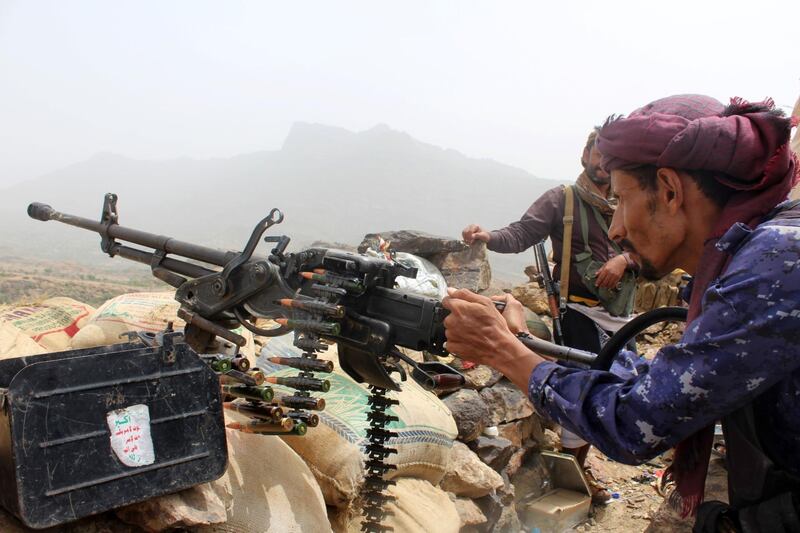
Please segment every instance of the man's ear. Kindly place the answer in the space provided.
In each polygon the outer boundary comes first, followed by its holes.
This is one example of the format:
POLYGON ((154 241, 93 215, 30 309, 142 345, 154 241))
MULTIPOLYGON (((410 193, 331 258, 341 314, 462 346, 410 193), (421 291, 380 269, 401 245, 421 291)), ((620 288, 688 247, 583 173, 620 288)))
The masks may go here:
POLYGON ((678 172, 674 168, 658 168, 657 174, 658 192, 659 199, 666 207, 670 215, 676 214, 684 204, 685 196, 683 183, 678 172))

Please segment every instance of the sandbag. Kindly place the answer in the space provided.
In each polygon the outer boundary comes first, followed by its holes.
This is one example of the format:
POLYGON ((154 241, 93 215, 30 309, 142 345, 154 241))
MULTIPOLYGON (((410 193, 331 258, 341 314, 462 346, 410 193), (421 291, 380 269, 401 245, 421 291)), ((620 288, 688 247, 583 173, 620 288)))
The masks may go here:
MULTIPOLYGON (((72 340, 71 347, 77 349, 126 342, 126 337, 119 337, 128 331, 141 331, 155 333, 164 330, 168 322, 173 322, 175 328, 182 328, 186 323, 177 317, 179 303, 175 300, 173 290, 163 292, 148 292, 124 294, 108 300, 92 314, 72 340)), ((245 337, 247 344, 240 351, 254 362, 255 347, 252 334, 240 326, 235 332, 245 337)))
MULTIPOLYGON (((391 531, 407 533, 455 533, 459 531, 461 521, 455 504, 444 491, 423 480, 410 478, 399 478, 395 486, 390 487, 388 491, 395 499, 384 504, 384 509, 387 513, 380 524, 390 527, 391 531)), ((362 519, 355 509, 345 509, 333 514, 331 524, 335 533, 359 533, 362 519)))
POLYGON ((226 503, 227 521, 221 524, 198 527, 192 530, 203 533, 284 533, 325 533, 331 530, 320 488, 310 470, 298 455, 278 437, 257 435, 227 430, 229 463, 225 476, 210 484, 226 503))
POLYGON ((45 349, 34 341, 26 334, 8 322, 0 321, 0 359, 4 359, 46 353, 45 349))
POLYGON ((405 266, 417 269, 417 274, 415 278, 399 277, 395 280, 396 287, 400 290, 437 299, 441 301, 447 294, 447 283, 444 277, 436 266, 426 259, 418 256, 403 252, 397 252, 395 258, 397 262, 405 266))
MULTIPOLYGON (((320 413, 320 426, 310 428, 305 436, 290 436, 282 437, 305 461, 319 482, 326 503, 339 507, 345 506, 357 496, 364 474, 364 461, 362 449, 367 443, 366 435, 369 392, 366 385, 356 383, 339 368, 336 350, 334 345, 319 358, 333 360, 336 366, 335 373, 324 375, 331 385, 329 392, 313 394, 326 399, 326 409, 320 413)), ((386 411, 400 419, 387 426, 399 435, 388 441, 387 446, 398 449, 398 453, 390 456, 387 461, 397 466, 396 470, 390 471, 388 477, 416 477, 438 485, 446 470, 452 444, 457 435, 457 429, 449 409, 434 395, 426 391, 410 379, 403 383, 401 393, 390 392, 390 396, 400 400, 400 404, 386 411)), ((292 344, 293 335, 270 339, 262 350, 258 366, 270 375, 279 376, 297 375, 297 370, 268 363, 265 358, 271 356, 299 356, 300 352, 292 344)), ((292 390, 274 385, 276 393, 289 394, 292 390)))
POLYGON ((52 352, 70 350, 71 340, 85 324, 95 308, 71 298, 57 297, 47 299, 40 303, 0 309, 0 322, 7 322, 22 331, 47 351, 52 352))

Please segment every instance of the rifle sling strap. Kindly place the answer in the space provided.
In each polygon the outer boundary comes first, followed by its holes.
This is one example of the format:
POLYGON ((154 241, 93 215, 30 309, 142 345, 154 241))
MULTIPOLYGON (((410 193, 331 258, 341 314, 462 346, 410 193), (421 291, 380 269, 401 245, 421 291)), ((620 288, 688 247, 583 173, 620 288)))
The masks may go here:
POLYGON ((563 221, 563 234, 559 288, 560 292, 559 305, 562 312, 565 310, 569 291, 569 280, 573 222, 574 204, 573 197, 574 193, 572 185, 565 185, 565 205, 563 221))

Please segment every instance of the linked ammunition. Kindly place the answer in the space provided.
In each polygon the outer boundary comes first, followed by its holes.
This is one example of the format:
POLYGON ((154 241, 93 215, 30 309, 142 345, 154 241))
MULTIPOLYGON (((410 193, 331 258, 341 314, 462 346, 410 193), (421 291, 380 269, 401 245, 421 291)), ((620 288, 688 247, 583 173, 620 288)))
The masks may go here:
POLYGON ((301 272, 300 274, 304 279, 311 280, 323 283, 328 283, 345 289, 349 291, 360 292, 364 290, 363 284, 358 281, 326 273, 308 272, 301 272))
POLYGON ((266 382, 268 383, 280 385, 300 390, 307 390, 324 392, 328 392, 330 388, 330 382, 327 380, 322 380, 314 378, 296 377, 286 377, 266 376, 266 382))
POLYGON ((328 347, 328 345, 320 339, 320 340, 308 338, 302 338, 295 340, 295 346, 301 350, 314 352, 319 351, 325 351, 328 347))
POLYGON ((247 374, 236 371, 228 371, 227 373, 219 375, 219 380, 221 385, 241 385, 254 386, 258 384, 253 380, 247 374))
POLYGON ((222 392, 231 396, 253 400, 260 401, 270 402, 274 396, 272 388, 267 386, 254 387, 239 385, 222 385, 222 392))
POLYGON ((319 424, 319 417, 317 414, 298 411, 292 411, 286 414, 297 421, 301 421, 310 427, 317 427, 319 424))
POLYGON ((397 433, 379 428, 368 428, 366 431, 368 437, 374 437, 378 439, 387 440, 397 436, 397 433))
POLYGON ((304 300, 290 299, 286 298, 278 301, 281 306, 295 308, 315 313, 319 313, 336 318, 343 318, 345 314, 344 307, 320 301, 312 300, 304 300))
POLYGON ((366 469, 382 475, 387 473, 388 471, 397 469, 396 465, 385 463, 379 459, 369 459, 365 464, 366 469))
POLYGON ((318 292, 338 295, 339 296, 343 296, 347 295, 347 291, 344 289, 338 287, 334 287, 327 285, 315 283, 316 284, 312 284, 312 289, 318 292))
POLYGON ((232 423, 227 425, 228 428, 235 429, 248 433, 254 433, 262 435, 283 435, 292 434, 300 436, 307 434, 307 426, 302 422, 293 422, 293 427, 287 429, 280 424, 244 424, 232 423))
POLYGON ((382 412, 369 412, 367 415, 367 419, 371 421, 375 421, 380 423, 385 424, 396 421, 400 421, 398 417, 393 415, 388 415, 382 412))
POLYGON ((380 396, 371 395, 368 399, 368 403, 372 406, 388 407, 396 405, 399 405, 399 401, 396 399, 380 396))
POLYGON ((211 358, 206 360, 207 364, 216 372, 224 373, 232 369, 232 363, 230 359, 226 358, 211 358))
POLYGON ((237 370, 243 372, 247 372, 250 368, 250 361, 245 357, 234 357, 231 362, 233 367, 237 370))
POLYGON ((309 320, 299 320, 293 319, 279 318, 274 321, 281 325, 286 326, 292 329, 303 331, 309 331, 326 335, 331 335, 336 336, 340 334, 341 330, 340 324, 333 322, 320 322, 309 320))
POLYGON ((287 395, 275 398, 276 402, 285 407, 293 409, 305 409, 321 411, 325 409, 325 400, 322 398, 318 398, 302 396, 287 395))
POLYGON ((257 421, 244 423, 234 422, 227 424, 228 428, 248 433, 262 433, 266 432, 285 433, 291 431, 295 426, 295 422, 290 418, 286 417, 277 422, 265 422, 257 421))
POLYGON ((221 384, 230 385, 237 385, 256 386, 263 385, 265 378, 264 374, 259 370, 244 372, 233 369, 219 376, 221 384))
POLYGON ((252 378, 253 378, 257 385, 262 385, 266 382, 266 377, 262 371, 258 369, 252 369, 247 371, 247 374, 252 378))
POLYGON ((272 357, 267 359, 272 363, 287 366, 301 370, 315 372, 322 372, 329 373, 333 371, 333 362, 325 360, 314 359, 303 357, 272 357))
POLYGON ((224 408, 238 413, 250 416, 264 420, 279 420, 283 418, 284 414, 283 410, 279 406, 271 405, 249 405, 245 403, 233 402, 224 402, 223 405, 224 408))

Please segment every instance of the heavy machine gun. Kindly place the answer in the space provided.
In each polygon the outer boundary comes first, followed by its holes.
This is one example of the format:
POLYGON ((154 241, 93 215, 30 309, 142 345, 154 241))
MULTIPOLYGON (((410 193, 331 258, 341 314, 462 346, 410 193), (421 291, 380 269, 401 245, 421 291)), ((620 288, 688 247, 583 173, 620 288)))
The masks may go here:
MULTIPOLYGON (((34 202, 28 206, 28 216, 41 221, 53 220, 99 233, 103 252, 148 265, 154 276, 175 288, 175 299, 181 304, 177 315, 187 323, 181 339, 216 372, 223 375, 223 392, 238 399, 223 406, 252 417, 251 424, 236 424, 236 429, 265 434, 288 433, 303 434, 320 421, 312 411, 324 409, 324 399, 312 397, 311 392, 325 392, 330 384, 314 375, 332 371, 332 364, 316 358, 331 343, 337 343, 340 366, 354 380, 367 383, 371 390, 364 500, 364 531, 385 531, 380 523, 382 503, 387 500, 385 474, 392 466, 384 460, 397 451, 385 445, 396 434, 386 427, 397 418, 387 411, 398 402, 385 394, 400 387, 391 374, 396 373, 405 381, 406 372, 400 361, 409 364, 412 378, 428 390, 452 389, 465 384, 464 375, 440 362, 415 362, 397 347, 446 356, 444 320, 448 312, 438 300, 394 288, 397 277, 416 277, 416 270, 389 259, 324 248, 311 248, 288 254, 289 236, 263 236, 267 230, 283 221, 283 214, 276 208, 257 224, 241 252, 223 251, 118 225, 117 195, 106 194, 99 221, 58 212, 48 205, 34 202), (246 339, 232 330, 241 326, 260 336, 294 335, 294 345, 302 351, 302 357, 269 359, 300 370, 297 377, 269 378, 249 367, 244 357, 220 358, 218 337, 238 347, 244 346, 246 339), (275 400, 267 382, 288 386, 297 392, 275 400), (261 239, 275 246, 266 254, 256 253, 261 239), (264 328, 263 319, 270 319, 275 327, 264 328), (291 409, 284 417, 282 408, 291 409)), ((675 308, 668 316, 640 317, 610 342, 600 356, 533 338, 520 340, 538 353, 593 367, 606 367, 626 339, 650 324, 686 312, 675 308)), ((175 334, 169 330, 160 336, 171 340, 175 334)), ((156 337, 150 344, 161 345, 156 337)), ((546 265, 542 248, 540 260, 546 265)))
POLYGON ((154 276, 176 288, 175 298, 180 304, 178 316, 186 321, 185 335, 187 343, 200 354, 209 352, 217 336, 242 347, 246 339, 230 330, 241 325, 257 335, 274 336, 294 332, 296 347, 314 354, 327 348, 322 339, 338 343, 340 365, 356 381, 391 390, 399 390, 399 385, 389 374, 394 371, 406 374, 397 361, 404 360, 413 368, 412 377, 427 389, 460 386, 464 376, 442 363, 416 363, 398 350, 399 346, 445 356, 443 322, 446 312, 435 299, 399 291, 393 287, 398 276, 415 277, 416 270, 396 262, 340 250, 311 248, 294 253, 285 253, 291 239, 286 236, 266 236, 264 240, 275 245, 267 255, 257 255, 256 249, 264 233, 271 227, 282 222, 283 214, 275 208, 258 223, 241 252, 222 251, 118 225, 117 195, 106 194, 100 222, 59 212, 47 205, 32 202, 27 213, 36 220, 53 220, 96 232, 101 235, 101 248, 106 253, 149 265, 154 276), (266 329, 255 324, 256 319, 274 319, 279 326, 266 329), (120 241, 151 249, 143 250, 120 241))
POLYGON ((317 359, 317 353, 327 350, 327 342, 337 343, 340 366, 353 379, 370 385, 365 478, 363 496, 364 531, 384 531, 381 521, 383 504, 389 497, 384 491, 391 482, 383 477, 393 466, 384 460, 397 451, 386 443, 397 434, 387 427, 396 417, 388 410, 399 402, 386 396, 388 391, 401 389, 391 375, 397 372, 404 381, 407 373, 399 361, 405 361, 411 367, 411 377, 427 390, 457 388, 464 384, 465 377, 444 363, 415 361, 399 350, 398 346, 439 355, 446 354, 443 320, 447 313, 438 300, 394 289, 398 276, 415 277, 417 270, 388 259, 323 248, 311 248, 287 254, 288 236, 266 236, 264 240, 275 245, 266 256, 255 252, 266 230, 283 221, 283 214, 275 208, 257 224, 241 252, 222 251, 118 225, 117 195, 107 193, 99 221, 58 212, 48 205, 33 203, 27 208, 30 217, 43 221, 53 220, 99 233, 103 252, 149 265, 154 276, 176 288, 175 299, 181 304, 177 315, 186 322, 183 334, 186 343, 220 375, 223 382, 222 392, 237 399, 223 404, 227 409, 252 417, 250 423, 228 425, 243 431, 266 434, 302 434, 320 422, 315 412, 324 409, 324 398, 312 397, 311 392, 327 392, 330 383, 316 375, 333 370, 330 362, 317 359), (301 371, 296 377, 268 377, 248 367, 244 357, 220 358, 217 336, 241 348, 247 341, 232 330, 241 326, 257 335, 276 336, 294 332, 294 345, 302 351, 302 357, 270 359, 301 371), (291 395, 274 398, 268 382, 296 389, 291 395), (271 319, 277 327, 266 328, 258 319, 271 319))

